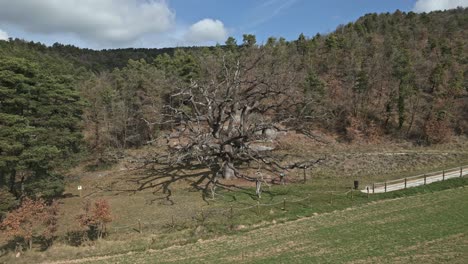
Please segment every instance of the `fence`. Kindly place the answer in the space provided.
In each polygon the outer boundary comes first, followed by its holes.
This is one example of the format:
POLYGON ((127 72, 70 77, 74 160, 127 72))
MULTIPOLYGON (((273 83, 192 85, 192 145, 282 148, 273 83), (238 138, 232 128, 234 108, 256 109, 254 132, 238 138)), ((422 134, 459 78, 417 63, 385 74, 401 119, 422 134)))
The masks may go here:
MULTIPOLYGON (((198 210, 191 214, 177 215, 170 215, 158 222, 150 222, 138 220, 130 225, 117 225, 113 224, 109 227, 110 231, 123 232, 127 231, 136 232, 152 231, 161 229, 168 230, 174 230, 181 228, 204 226, 211 224, 221 226, 224 228, 235 229, 234 223, 240 226, 247 224, 257 224, 263 220, 270 220, 275 219, 275 216, 269 216, 269 210, 275 210, 284 212, 296 209, 297 205, 310 207, 309 213, 313 211, 318 207, 326 205, 330 208, 335 206, 350 205, 356 203, 356 197, 363 199, 369 199, 369 194, 376 193, 388 192, 422 185, 451 178, 460 177, 468 175, 468 165, 451 169, 418 175, 390 181, 375 183, 361 191, 368 195, 357 195, 355 190, 351 189, 339 192, 335 191, 324 192, 320 197, 313 197, 310 194, 294 200, 284 198, 280 201, 272 203, 262 203, 258 201, 254 204, 250 204, 243 207, 233 205, 227 208, 213 208, 198 210), (256 216, 255 220, 249 219, 253 216, 256 216)), ((295 182, 307 181, 307 171, 302 169, 296 173, 295 182)), ((216 194, 218 197, 222 194, 216 194)))
MULTIPOLYGON (((320 200, 312 199, 311 194, 298 199, 292 200, 284 198, 280 201, 272 203, 261 203, 258 200, 257 203, 242 207, 231 206, 227 208, 212 208, 199 210, 190 216, 186 216, 182 217, 173 215, 168 217, 163 222, 149 222, 138 220, 134 223, 130 225, 117 225, 113 224, 107 229, 116 232, 122 232, 129 231, 142 233, 148 231, 153 231, 159 229, 172 230, 176 230, 180 227, 184 228, 191 227, 206 226, 210 224, 221 226, 226 229, 237 229, 234 225, 235 221, 238 226, 246 224, 257 224, 263 220, 267 220, 271 216, 270 218, 275 219, 278 215, 275 216, 271 215, 271 210, 275 210, 278 212, 286 212, 291 210, 298 209, 298 205, 302 207, 309 207, 309 213, 318 206, 325 206, 332 207, 338 204, 339 201, 346 201, 352 204, 357 194, 355 194, 356 190, 351 189, 345 192, 326 192, 326 195, 322 195, 320 200), (249 218, 255 215, 255 219, 249 222, 249 218)), ((282 217, 285 215, 278 214, 282 217)))
POLYGON ((462 177, 468 174, 468 165, 467 165, 445 170, 422 174, 410 177, 406 177, 401 179, 394 180, 376 183, 374 183, 370 186, 366 186, 366 189, 362 192, 373 193, 382 193, 414 187, 428 184, 434 182, 443 181, 451 178, 462 177))

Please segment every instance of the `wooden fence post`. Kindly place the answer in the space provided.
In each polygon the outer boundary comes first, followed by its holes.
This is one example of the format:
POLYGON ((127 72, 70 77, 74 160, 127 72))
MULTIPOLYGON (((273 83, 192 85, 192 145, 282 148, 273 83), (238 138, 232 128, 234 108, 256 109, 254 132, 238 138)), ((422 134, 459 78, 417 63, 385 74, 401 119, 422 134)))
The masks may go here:
POLYGON ((460 177, 464 176, 463 175, 463 167, 460 167, 460 177))
POLYGON ((228 218, 229 222, 228 220, 229 224, 229 228, 231 231, 234 227, 234 220, 233 222, 234 215, 233 208, 231 204, 230 208, 230 212, 228 218))
POLYGON ((305 184, 307 180, 306 175, 306 168, 304 165, 303 174, 303 178, 305 184))
POLYGON ((369 199, 369 186, 366 187, 367 191, 367 199, 369 199))
POLYGON ((407 178, 405 178, 404 181, 404 189, 408 188, 407 187, 407 178))
POLYGON ((443 170, 442 179, 443 182, 445 179, 445 170, 443 170))
POLYGON ((424 185, 426 185, 426 177, 427 177, 425 173, 424 175, 424 185))
POLYGON ((384 190, 386 194, 387 191, 387 182, 385 182, 384 190))
POLYGON ((141 221, 142 220, 138 219, 138 230, 141 235, 142 231, 141 221))
POLYGON ((372 192, 374 195, 375 191, 375 183, 373 183, 372 188, 372 192))
POLYGON ((203 209, 200 211, 201 221, 201 225, 204 226, 205 222, 205 215, 203 209))

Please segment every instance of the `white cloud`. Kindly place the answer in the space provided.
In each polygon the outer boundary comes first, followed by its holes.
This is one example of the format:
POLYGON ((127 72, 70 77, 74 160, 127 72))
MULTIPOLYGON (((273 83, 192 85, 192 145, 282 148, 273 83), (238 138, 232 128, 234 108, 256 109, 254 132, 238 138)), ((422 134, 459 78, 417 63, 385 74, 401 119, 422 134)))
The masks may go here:
POLYGON ((173 28, 175 21, 175 14, 168 6, 165 0, 47 0, 0 0, 0 21, 20 27, 26 31, 39 34, 72 33, 82 38, 99 43, 131 43, 147 34, 158 34, 166 32, 173 28))
POLYGON ((227 39, 227 30, 224 25, 220 20, 215 20, 206 18, 206 19, 201 20, 190 26, 190 27, 185 35, 185 40, 194 44, 199 44, 209 42, 221 42, 227 39))
POLYGON ((9 37, 7 33, 4 31, 0 29, 0 40, 8 40, 9 37))
POLYGON ((417 0, 413 9, 416 12, 428 12, 438 10, 454 9, 460 6, 463 7, 467 7, 468 5, 468 0, 417 0))

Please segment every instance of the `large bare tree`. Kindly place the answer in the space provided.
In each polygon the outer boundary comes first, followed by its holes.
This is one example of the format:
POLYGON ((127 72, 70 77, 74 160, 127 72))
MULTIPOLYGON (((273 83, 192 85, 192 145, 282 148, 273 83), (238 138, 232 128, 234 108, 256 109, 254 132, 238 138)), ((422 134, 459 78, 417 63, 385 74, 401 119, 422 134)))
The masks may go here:
POLYGON ((228 187, 226 181, 218 181, 222 178, 226 179, 241 178, 252 181, 258 180, 254 175, 248 175, 245 169, 251 166, 279 174, 282 171, 298 167, 308 166, 317 161, 304 161, 288 164, 283 157, 273 154, 269 148, 253 143, 267 132, 286 131, 290 122, 303 105, 299 84, 304 77, 304 72, 298 60, 296 52, 291 52, 291 47, 284 43, 277 43, 273 45, 243 47, 239 50, 212 52, 199 54, 198 61, 202 69, 199 78, 193 79, 188 83, 181 83, 170 96, 169 104, 165 106, 165 120, 174 128, 168 136, 168 151, 166 155, 157 157, 158 165, 164 164, 165 170, 156 183, 154 178, 144 179, 142 187, 159 186, 170 193, 169 184, 181 178, 196 177, 192 184, 205 190, 212 189, 217 186, 228 187), (181 174, 181 168, 190 169, 192 174, 181 174))

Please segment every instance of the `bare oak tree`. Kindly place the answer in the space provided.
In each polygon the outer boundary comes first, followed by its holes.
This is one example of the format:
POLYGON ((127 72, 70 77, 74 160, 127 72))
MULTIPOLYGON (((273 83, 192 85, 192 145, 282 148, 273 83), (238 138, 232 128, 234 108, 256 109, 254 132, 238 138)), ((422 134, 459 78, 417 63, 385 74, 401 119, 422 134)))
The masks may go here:
POLYGON ((167 137, 169 146, 165 155, 161 155, 153 159, 160 169, 156 169, 157 178, 147 177, 139 181, 141 188, 161 187, 170 197, 171 193, 169 185, 177 180, 190 178, 194 179, 193 186, 213 193, 217 186, 224 188, 235 187, 220 179, 242 178, 251 181, 257 181, 256 177, 245 172, 248 167, 260 167, 278 175, 282 171, 298 167, 307 167, 318 161, 304 161, 297 163, 287 164, 283 157, 273 154, 269 148, 254 143, 268 132, 287 131, 289 124, 303 104, 300 88, 296 86, 304 76, 304 72, 297 60, 299 56, 286 44, 281 43, 273 45, 243 47, 238 50, 197 54, 202 69, 200 77, 177 87, 170 97, 170 104, 165 106, 165 119, 174 129, 167 137))

